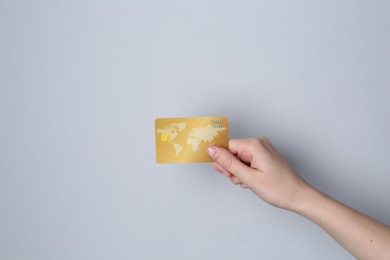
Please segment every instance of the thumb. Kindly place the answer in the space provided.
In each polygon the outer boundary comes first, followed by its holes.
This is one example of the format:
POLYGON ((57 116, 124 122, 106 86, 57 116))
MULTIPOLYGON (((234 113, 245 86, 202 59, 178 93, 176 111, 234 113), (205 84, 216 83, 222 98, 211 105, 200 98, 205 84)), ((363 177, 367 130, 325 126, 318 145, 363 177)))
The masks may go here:
POLYGON ((252 179, 254 169, 249 167, 243 163, 229 151, 222 147, 210 146, 207 151, 210 157, 223 168, 238 178, 244 183, 250 183, 252 179))

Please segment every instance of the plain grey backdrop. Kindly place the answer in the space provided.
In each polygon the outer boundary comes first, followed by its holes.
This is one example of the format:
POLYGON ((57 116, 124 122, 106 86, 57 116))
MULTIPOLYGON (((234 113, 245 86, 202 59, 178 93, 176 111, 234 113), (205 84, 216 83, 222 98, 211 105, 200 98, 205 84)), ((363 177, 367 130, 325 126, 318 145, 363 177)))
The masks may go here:
POLYGON ((156 165, 155 160, 154 119, 158 117, 175 117, 225 115, 230 119, 230 139, 266 135, 309 183, 347 204, 386 223, 390 223, 390 136, 390 5, 388 1, 214 1, 122 1, 118 0, 78 1, 26 1, 0 0, 0 259, 325 259, 354 259, 320 228, 300 216, 269 206, 250 192, 232 184, 208 164, 156 165))

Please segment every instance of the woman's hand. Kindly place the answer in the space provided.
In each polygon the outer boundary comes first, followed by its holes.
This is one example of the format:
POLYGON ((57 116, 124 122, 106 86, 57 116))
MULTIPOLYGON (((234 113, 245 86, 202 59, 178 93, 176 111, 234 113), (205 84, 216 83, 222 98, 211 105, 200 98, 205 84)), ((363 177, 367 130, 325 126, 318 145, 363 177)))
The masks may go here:
POLYGON ((239 184, 243 187, 251 189, 260 198, 274 206, 293 211, 305 217, 320 226, 342 246, 358 259, 390 259, 390 227, 345 205, 308 185, 289 165, 265 137, 251 139, 233 140, 229 141, 229 150, 219 147, 211 146, 208 150, 209 155, 215 160, 214 168, 229 178, 235 184, 239 184))
POLYGON ((208 150, 210 157, 215 160, 214 167, 215 169, 230 179, 232 183, 241 185, 242 187, 251 189, 256 195, 265 201, 274 206, 294 211, 299 208, 300 202, 309 186, 304 181, 289 165, 275 149, 268 139, 262 137, 257 138, 234 140, 230 140, 229 145, 229 150, 219 147, 212 146, 208 150))

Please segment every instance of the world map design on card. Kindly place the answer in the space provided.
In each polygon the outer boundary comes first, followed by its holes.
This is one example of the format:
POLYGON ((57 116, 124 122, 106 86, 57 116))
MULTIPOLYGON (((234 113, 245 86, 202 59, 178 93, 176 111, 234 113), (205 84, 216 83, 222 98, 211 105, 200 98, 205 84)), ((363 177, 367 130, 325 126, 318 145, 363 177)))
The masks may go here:
POLYGON ((159 118, 155 120, 156 155, 156 159, 157 163, 179 163, 202 162, 212 162, 212 160, 207 153, 207 148, 212 145, 222 146, 223 147, 228 148, 228 121, 227 117, 221 116, 211 116, 207 117, 177 118, 159 118))

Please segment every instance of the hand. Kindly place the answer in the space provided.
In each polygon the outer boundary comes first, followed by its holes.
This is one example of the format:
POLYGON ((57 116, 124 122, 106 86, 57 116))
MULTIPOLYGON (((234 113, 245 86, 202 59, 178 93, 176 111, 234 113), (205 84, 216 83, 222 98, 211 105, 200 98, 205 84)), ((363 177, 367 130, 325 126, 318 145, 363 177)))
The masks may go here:
POLYGON ((240 184, 242 187, 251 189, 256 195, 265 201, 274 206, 294 211, 298 208, 301 200, 304 196, 305 191, 309 186, 289 165, 275 149, 268 139, 263 137, 250 139, 232 140, 229 141, 229 150, 221 147, 211 146, 208 150, 209 155, 215 162, 213 165, 215 169, 230 179, 235 184, 240 184))
POLYGON ((358 259, 390 259, 390 227, 351 208, 315 189, 308 185, 289 165, 265 137, 240 140, 229 140, 229 150, 221 147, 211 146, 208 150, 209 156, 215 160, 214 168, 229 178, 234 183, 250 189, 259 197, 272 205, 298 213, 320 226, 341 245, 358 259))

